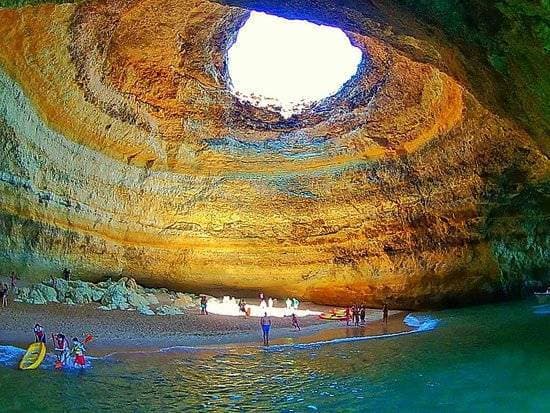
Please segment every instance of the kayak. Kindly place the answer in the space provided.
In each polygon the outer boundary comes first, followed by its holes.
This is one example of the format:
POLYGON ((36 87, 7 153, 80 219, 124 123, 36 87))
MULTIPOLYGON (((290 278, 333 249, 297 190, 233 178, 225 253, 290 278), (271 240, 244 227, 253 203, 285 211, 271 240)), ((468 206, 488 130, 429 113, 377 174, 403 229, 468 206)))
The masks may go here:
POLYGON ((321 313, 319 316, 321 319, 328 320, 345 320, 346 318, 345 310, 334 310, 330 312, 321 313))
POLYGON ((28 370, 35 369, 40 366, 45 357, 46 353, 46 345, 43 343, 32 343, 28 348, 19 365, 20 370, 28 370))

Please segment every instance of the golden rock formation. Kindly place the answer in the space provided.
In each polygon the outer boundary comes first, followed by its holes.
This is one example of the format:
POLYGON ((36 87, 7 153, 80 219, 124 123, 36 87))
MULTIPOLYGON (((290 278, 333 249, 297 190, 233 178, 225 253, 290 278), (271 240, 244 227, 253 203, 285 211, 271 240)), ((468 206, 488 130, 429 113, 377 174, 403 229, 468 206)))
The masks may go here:
MULTIPOLYGON (((506 199, 548 179, 548 160, 531 137, 511 120, 504 119, 482 105, 468 89, 462 62, 447 46, 403 36, 388 41, 388 29, 356 15, 362 33, 347 32, 354 45, 362 49, 365 57, 357 75, 337 94, 286 120, 274 110, 257 108, 237 100, 228 90, 225 54, 248 15, 248 10, 201 0, 100 0, 71 4, 0 9, 0 196, 2 263, 37 279, 68 266, 83 278, 130 275, 145 285, 162 285, 195 291, 246 290, 282 297, 290 295, 325 303, 344 304, 357 300, 376 306, 386 299, 395 306, 412 308, 466 302, 478 297, 494 297, 503 287, 502 239, 488 220, 506 199), (510 188, 499 178, 519 175, 517 186, 510 188), (395 47, 396 42, 409 48, 408 54, 395 47)), ((547 252, 534 251, 532 261, 545 261, 547 252)), ((529 237, 511 224, 508 233, 529 237)))

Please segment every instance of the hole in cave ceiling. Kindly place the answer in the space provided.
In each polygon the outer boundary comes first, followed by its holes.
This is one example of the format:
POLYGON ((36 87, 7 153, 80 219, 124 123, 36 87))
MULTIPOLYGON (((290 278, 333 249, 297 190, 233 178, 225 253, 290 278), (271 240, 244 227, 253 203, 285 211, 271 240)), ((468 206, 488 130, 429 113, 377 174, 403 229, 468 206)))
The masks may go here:
POLYGON ((252 11, 249 18, 238 32, 235 43, 228 50, 227 61, 231 92, 241 100, 258 107, 275 108, 286 118, 301 112, 307 106, 337 93, 347 81, 356 74, 362 59, 362 51, 351 44, 350 40, 342 30, 333 27, 323 26, 300 20, 289 20, 259 12, 252 11))

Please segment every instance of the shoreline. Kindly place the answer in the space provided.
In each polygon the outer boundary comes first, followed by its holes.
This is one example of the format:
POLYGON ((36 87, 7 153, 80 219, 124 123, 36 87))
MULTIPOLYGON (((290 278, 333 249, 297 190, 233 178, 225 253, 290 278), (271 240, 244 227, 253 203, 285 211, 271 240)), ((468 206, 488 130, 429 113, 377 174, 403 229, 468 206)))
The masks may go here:
MULTIPOLYGON (((110 311, 100 310, 95 304, 75 305, 54 304, 38 305, 14 302, 10 302, 8 307, 0 308, 0 345, 9 345, 25 348, 34 340, 33 327, 36 322, 40 323, 46 330, 48 350, 52 345, 51 336, 52 332, 62 332, 69 337, 77 336, 81 337, 86 333, 90 333, 95 337, 88 347, 88 355, 101 356, 113 351, 118 352, 152 351, 170 348, 204 348, 229 347, 233 345, 248 344, 263 347, 259 319, 255 317, 211 315, 200 315, 198 308, 192 308, 184 311, 183 315, 167 316, 146 316, 133 311, 114 310, 110 311)), ((274 346, 284 344, 305 344, 317 341, 355 337, 373 337, 389 334, 409 332, 413 330, 402 321, 408 313, 399 311, 391 311, 387 326, 383 326, 381 310, 367 309, 365 325, 360 327, 346 326, 345 321, 327 321, 314 316, 300 317, 301 331, 293 330, 290 317, 280 318, 272 317, 273 325, 270 336, 270 344, 274 346)), ((303 308, 319 311, 327 311, 331 308, 303 302, 303 308)))

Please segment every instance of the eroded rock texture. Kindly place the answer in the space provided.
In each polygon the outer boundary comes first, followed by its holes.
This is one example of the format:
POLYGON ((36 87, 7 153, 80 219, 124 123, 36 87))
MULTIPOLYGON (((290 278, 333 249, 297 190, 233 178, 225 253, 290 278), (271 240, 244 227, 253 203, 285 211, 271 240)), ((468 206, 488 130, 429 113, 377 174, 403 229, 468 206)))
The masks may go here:
MULTIPOLYGON (((249 1, 227 4, 198 0, 114 0, 0 9, 0 215, 0 260, 5 269, 15 268, 31 279, 46 277, 67 265, 82 278, 129 275, 146 285, 159 285, 197 291, 240 289, 280 296, 291 295, 324 303, 344 304, 358 300, 376 306, 386 299, 394 306, 412 308, 458 304, 486 300, 549 282, 549 161, 544 149, 545 122, 536 125, 536 136, 486 99, 487 91, 479 92, 466 56, 437 30, 428 35, 424 25, 392 2, 364 2, 361 7, 334 6, 331 2, 297 2, 295 10, 287 4, 280 14, 341 26, 366 56, 358 73, 339 93, 286 120, 273 110, 255 108, 236 99, 228 91, 225 54, 251 7, 277 12, 274 4, 249 1)), ((481 80, 492 69, 480 68, 481 80)))

